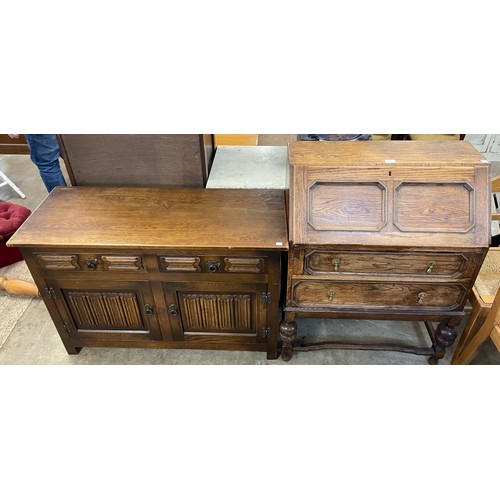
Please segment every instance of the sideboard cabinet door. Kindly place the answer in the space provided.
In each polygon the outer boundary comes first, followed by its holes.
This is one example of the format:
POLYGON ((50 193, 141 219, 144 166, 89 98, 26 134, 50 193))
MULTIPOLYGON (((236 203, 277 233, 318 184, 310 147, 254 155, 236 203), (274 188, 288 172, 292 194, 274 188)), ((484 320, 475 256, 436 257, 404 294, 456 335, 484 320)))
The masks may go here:
POLYGON ((267 284, 256 283, 180 282, 165 282, 163 286, 174 340, 212 343, 216 341, 254 344, 268 342, 267 318, 268 306, 271 300, 278 300, 278 297, 271 297, 268 293, 267 284))
POLYGON ((62 327, 71 338, 78 339, 94 339, 125 341, 129 340, 134 341, 139 339, 150 340, 162 340, 157 314, 157 310, 150 284, 145 281, 133 281, 105 283, 100 283, 94 280, 46 280, 47 288, 41 292, 54 301, 60 318, 53 318, 56 325, 62 322, 62 327))

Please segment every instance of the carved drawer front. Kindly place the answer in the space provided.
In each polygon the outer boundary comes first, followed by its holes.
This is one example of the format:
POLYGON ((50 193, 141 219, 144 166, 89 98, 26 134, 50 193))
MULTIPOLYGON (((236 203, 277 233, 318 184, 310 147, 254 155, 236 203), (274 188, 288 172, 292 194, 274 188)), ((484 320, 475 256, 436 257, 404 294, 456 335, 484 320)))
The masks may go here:
POLYGON ((63 271, 70 270, 82 270, 78 262, 78 256, 74 254, 51 254, 39 253, 35 255, 39 265, 42 269, 51 270, 59 270, 63 271))
POLYGON ((85 271, 144 271, 143 257, 139 255, 112 255, 90 254, 53 254, 39 253, 35 255, 41 268, 46 270, 85 271))
POLYGON ((358 307, 400 307, 416 309, 429 307, 450 310, 457 308, 465 300, 466 288, 460 284, 396 283, 392 282, 380 283, 339 282, 326 280, 319 281, 309 280, 297 280, 292 285, 292 301, 295 306, 304 307, 330 307, 335 308, 358 307))
POLYGON ((266 273, 266 259, 262 258, 252 257, 224 257, 224 271, 231 273, 266 273))
POLYGON ((164 272, 201 272, 200 259, 199 257, 171 256, 160 256, 159 258, 160 270, 164 272))
POLYGON ((449 277, 455 279, 461 277, 465 272, 468 261, 467 256, 463 254, 425 253, 401 253, 379 252, 342 252, 318 250, 312 250, 305 255, 305 271, 310 275, 333 274, 339 274, 346 275, 350 274, 373 275, 401 275, 433 277, 449 277))
POLYGON ((266 272, 266 258, 258 257, 235 257, 213 256, 159 256, 160 271, 165 272, 192 272, 215 273, 249 273, 253 274, 266 272))
POLYGON ((104 255, 100 258, 104 270, 117 271, 139 271, 144 270, 144 265, 142 257, 137 255, 104 255))

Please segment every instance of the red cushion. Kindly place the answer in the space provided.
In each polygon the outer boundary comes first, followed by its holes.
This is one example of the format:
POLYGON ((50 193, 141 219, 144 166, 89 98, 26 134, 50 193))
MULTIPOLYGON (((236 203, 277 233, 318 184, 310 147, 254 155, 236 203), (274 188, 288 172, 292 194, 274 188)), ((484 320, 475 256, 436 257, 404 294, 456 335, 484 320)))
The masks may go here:
POLYGON ((31 213, 29 209, 23 206, 7 202, 0 202, 0 237, 4 237, 12 235, 23 223, 31 213))
POLYGON ((0 268, 22 260, 23 258, 19 249, 5 246, 8 240, 23 223, 31 213, 29 209, 23 206, 14 204, 7 202, 0 202, 0 268))

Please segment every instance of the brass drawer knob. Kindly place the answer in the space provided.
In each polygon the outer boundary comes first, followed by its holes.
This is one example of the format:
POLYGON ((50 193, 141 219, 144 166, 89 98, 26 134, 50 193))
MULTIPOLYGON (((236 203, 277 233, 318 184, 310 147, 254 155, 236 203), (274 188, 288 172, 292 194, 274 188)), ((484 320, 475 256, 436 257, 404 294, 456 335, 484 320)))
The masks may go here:
POLYGON ((176 305, 175 304, 171 304, 169 307, 169 314, 172 316, 177 316, 178 312, 178 309, 176 305))
POLYGON ((430 261, 428 264, 428 266, 426 272, 427 274, 431 274, 433 270, 436 266, 437 265, 435 261, 430 261))
POLYGON ((330 302, 333 301, 334 295, 335 297, 335 292, 333 290, 329 290, 327 294, 328 299, 330 302))
POLYGON ((427 296, 428 295, 424 292, 420 292, 417 297, 417 303, 422 304, 427 296))
POLYGON ((339 270, 341 260, 339 259, 333 259, 332 262, 333 270, 334 272, 338 272, 339 270))
POLYGON ((146 304, 145 307, 145 311, 148 316, 152 316, 154 313, 154 309, 152 305, 150 304, 146 304))

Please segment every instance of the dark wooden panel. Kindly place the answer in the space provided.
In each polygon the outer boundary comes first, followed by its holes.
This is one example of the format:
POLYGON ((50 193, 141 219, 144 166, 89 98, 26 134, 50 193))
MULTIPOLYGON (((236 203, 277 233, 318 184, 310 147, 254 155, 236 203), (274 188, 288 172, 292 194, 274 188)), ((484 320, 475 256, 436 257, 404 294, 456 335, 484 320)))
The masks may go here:
POLYGON ((0 134, 0 154, 30 154, 30 150, 24 135, 19 134, 19 138, 12 138, 7 134, 0 134))
POLYGON ((214 153, 213 140, 211 134, 59 134, 58 139, 72 185, 89 186, 134 186, 157 187, 204 187, 210 171, 214 153))

